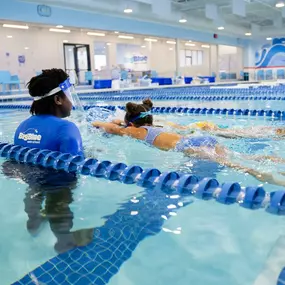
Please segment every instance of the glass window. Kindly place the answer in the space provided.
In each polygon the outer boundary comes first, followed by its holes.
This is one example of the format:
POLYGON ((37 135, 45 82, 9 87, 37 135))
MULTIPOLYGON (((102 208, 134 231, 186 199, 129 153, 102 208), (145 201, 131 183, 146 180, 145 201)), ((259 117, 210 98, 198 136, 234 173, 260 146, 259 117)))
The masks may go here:
POLYGON ((198 62, 197 59, 197 53, 199 52, 195 51, 192 51, 192 65, 195 66, 196 66, 198 62))
POLYGON ((94 56, 95 64, 95 69, 99 71, 100 71, 106 67, 107 63, 107 59, 106 55, 96 55, 94 56))
POLYGON ((203 63, 203 51, 198 51, 198 55, 197 62, 198 65, 202 65, 203 63))
POLYGON ((186 59, 185 57, 186 62, 186 66, 192 66, 192 51, 190 50, 186 50, 186 54, 185 52, 186 55, 186 59))
POLYGON ((180 65, 181 67, 185 67, 201 65, 203 64, 203 51, 199 50, 181 50, 180 53, 180 65))
POLYGON ((180 50, 180 67, 185 67, 186 57, 186 53, 185 52, 187 51, 183 50, 180 50))

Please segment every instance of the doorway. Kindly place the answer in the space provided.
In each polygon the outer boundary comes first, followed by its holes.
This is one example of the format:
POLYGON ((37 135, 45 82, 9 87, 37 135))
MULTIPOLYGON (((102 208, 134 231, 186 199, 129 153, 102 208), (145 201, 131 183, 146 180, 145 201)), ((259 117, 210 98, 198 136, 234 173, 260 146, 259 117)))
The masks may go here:
POLYGON ((69 74, 71 82, 74 84, 82 85, 84 84, 88 84, 91 82, 87 82, 85 78, 85 73, 89 71, 91 71, 90 50, 90 49, 89 45, 77 44, 68 44, 64 43, 63 48, 64 46, 64 55, 65 67, 65 71, 69 74))

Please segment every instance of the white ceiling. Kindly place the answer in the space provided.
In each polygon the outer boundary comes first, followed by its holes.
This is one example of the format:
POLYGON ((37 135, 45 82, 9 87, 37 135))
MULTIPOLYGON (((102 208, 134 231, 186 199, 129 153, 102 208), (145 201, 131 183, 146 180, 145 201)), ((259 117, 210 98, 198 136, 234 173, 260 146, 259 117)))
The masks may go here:
POLYGON ((63 6, 76 9, 102 13, 154 22, 166 23, 172 25, 178 25, 186 28, 204 31, 218 32, 220 34, 224 34, 239 37, 244 37, 245 32, 252 32, 252 37, 284 36, 283 27, 284 20, 282 17, 282 10, 285 18, 285 8, 275 8, 276 0, 79 0, 25 0, 31 2, 43 3, 50 5, 63 6), (239 1, 245 3, 245 17, 239 16, 233 13, 232 1, 239 1), (214 4, 217 9, 217 15, 214 20, 210 19, 206 15, 206 4, 214 4), (126 14, 122 11, 126 8, 134 9, 132 14, 126 14), (178 22, 182 17, 187 19, 187 23, 182 24, 178 22), (222 31, 218 31, 217 27, 222 25, 226 28, 222 31), (154 8, 159 4, 161 9, 154 8))

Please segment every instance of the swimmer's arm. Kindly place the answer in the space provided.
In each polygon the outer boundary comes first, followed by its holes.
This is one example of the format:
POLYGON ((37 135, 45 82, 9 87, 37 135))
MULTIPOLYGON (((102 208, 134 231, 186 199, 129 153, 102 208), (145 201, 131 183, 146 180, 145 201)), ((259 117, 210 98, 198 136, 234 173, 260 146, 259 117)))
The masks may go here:
POLYGON ((135 138, 139 138, 139 134, 141 130, 142 129, 135 128, 133 127, 123 128, 117 125, 112 123, 100 122, 93 122, 92 124, 94 127, 104 129, 104 131, 110 134, 118 135, 123 136, 129 136, 135 138))
POLYGON ((239 130, 221 130, 217 131, 210 131, 209 133, 220 137, 232 139, 245 138, 262 138, 263 136, 259 134, 253 133, 244 132, 239 130))
POLYGON ((104 129, 104 131, 111 134, 122 135, 123 135, 122 131, 123 129, 118 125, 117 124, 104 122, 97 121, 92 123, 93 127, 98 128, 104 129))
POLYGON ((113 119, 111 123, 115 124, 119 126, 125 126, 126 125, 124 121, 119 119, 114 119, 114 121, 113 119))
POLYGON ((189 127, 180 125, 172 122, 166 122, 165 124, 173 128, 175 128, 181 130, 185 130, 189 129, 189 127))
POLYGON ((210 134, 220 137, 231 139, 241 138, 242 136, 236 134, 236 133, 229 132, 226 130, 222 130, 224 131, 218 130, 220 131, 210 131, 210 134))

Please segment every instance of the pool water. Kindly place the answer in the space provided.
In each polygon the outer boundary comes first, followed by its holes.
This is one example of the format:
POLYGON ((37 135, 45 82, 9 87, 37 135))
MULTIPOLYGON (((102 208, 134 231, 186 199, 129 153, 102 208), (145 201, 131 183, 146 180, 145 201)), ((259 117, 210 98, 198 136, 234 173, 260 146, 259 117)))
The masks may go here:
MULTIPOLYGON (((47 198, 43 205, 43 209, 50 199, 56 201, 60 206, 47 210, 46 220, 36 234, 32 235, 26 229, 27 217, 27 196, 31 197, 28 184, 19 179, 8 179, 2 171, 0 175, 1 195, 0 208, 1 248, 0 263, 1 285, 11 284, 57 255, 54 249, 56 238, 51 228, 53 219, 62 214, 60 210, 69 208, 72 214, 72 231, 85 232, 84 229, 95 229, 94 243, 100 241, 107 231, 112 238, 102 246, 95 244, 95 250, 113 253, 107 265, 105 256, 89 253, 89 265, 109 273, 101 280, 95 269, 85 274, 89 283, 72 282, 66 275, 66 283, 56 283, 56 276, 50 284, 91 284, 91 280, 97 280, 95 284, 139 285, 152 284, 193 284, 197 285, 214 284, 248 285, 254 282, 262 272, 270 252, 274 249, 279 238, 285 234, 284 218, 270 215, 263 210, 255 211, 248 211, 236 205, 227 206, 210 201, 203 201, 186 197, 168 196, 160 192, 90 177, 81 176, 75 188, 68 192, 69 196, 64 198, 55 196, 47 198), (113 224, 115 236, 110 234, 113 224), (122 247, 126 249, 122 255, 122 247)), ((90 131, 86 123, 82 122, 78 124, 82 133, 85 147, 88 154, 101 160, 108 160, 140 165, 144 168, 155 167, 163 171, 171 171, 175 170, 210 177, 215 177, 221 182, 234 181, 239 182, 244 186, 261 184, 254 178, 237 171, 216 164, 187 157, 174 151, 162 152, 137 141, 127 138, 107 136, 96 130, 90 131)), ((282 121, 243 117, 208 116, 158 115, 159 119, 163 119, 185 125, 195 121, 208 120, 231 127, 264 125, 269 126, 282 126, 282 121)), ((256 141, 219 139, 220 143, 238 152, 273 154, 285 157, 284 148, 285 141, 266 140, 262 147, 256 145, 256 141)), ((29 115, 27 111, 8 111, 0 111, 0 141, 12 142, 15 129, 21 121, 29 115)), ((268 163, 255 163, 255 168, 272 172, 282 169, 283 165, 268 163)), ((277 185, 264 184, 265 189, 269 191, 280 189, 277 185)), ((70 265, 72 273, 79 269, 75 266, 70 265)), ((70 222, 70 217, 66 216, 66 223, 70 222)), ((0 164, 4 165, 4 160, 0 160, 0 164)))
MULTIPOLYGON (((187 101, 179 100, 155 100, 155 107, 173 106, 180 107, 203 108, 218 108, 222 109, 225 108, 232 109, 230 108, 237 109, 248 109, 252 110, 257 109, 261 109, 268 110, 266 109, 274 110, 278 110, 282 109, 281 105, 282 107, 284 101, 274 100, 267 101, 263 100, 259 100, 255 101, 251 100, 243 100, 245 101, 237 100, 229 100, 221 101, 223 100, 212 101, 206 100, 208 101, 199 100, 201 101, 195 101, 185 100, 187 101)), ((101 100, 96 99, 92 100, 84 100, 84 96, 81 100, 84 105, 93 105, 102 104, 117 105, 121 106, 125 105, 128 101, 105 101, 103 96, 101 100)), ((18 104, 30 105, 32 101, 21 101, 13 100, 15 101, 0 103, 6 105, 20 105, 18 104)), ((131 100, 134 102, 140 103, 142 101, 137 101, 131 100)))

